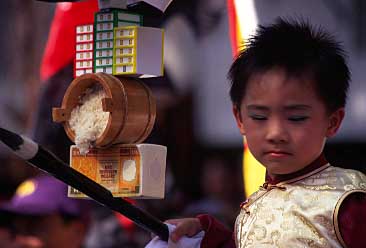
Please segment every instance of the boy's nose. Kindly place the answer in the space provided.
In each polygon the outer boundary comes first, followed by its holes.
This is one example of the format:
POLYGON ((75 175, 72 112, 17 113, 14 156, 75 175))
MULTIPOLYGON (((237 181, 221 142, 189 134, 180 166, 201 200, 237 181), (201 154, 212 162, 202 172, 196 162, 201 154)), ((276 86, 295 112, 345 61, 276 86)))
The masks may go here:
POLYGON ((286 143, 288 140, 288 131, 284 124, 279 120, 273 120, 269 122, 269 123, 266 136, 267 141, 268 141, 272 143, 286 143))

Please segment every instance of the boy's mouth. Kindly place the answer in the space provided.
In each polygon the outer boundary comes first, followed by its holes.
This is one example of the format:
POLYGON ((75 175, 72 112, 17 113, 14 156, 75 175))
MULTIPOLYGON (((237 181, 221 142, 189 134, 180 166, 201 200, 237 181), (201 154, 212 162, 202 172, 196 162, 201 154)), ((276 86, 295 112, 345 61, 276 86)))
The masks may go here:
POLYGON ((291 153, 285 151, 279 150, 271 150, 266 152, 265 151, 265 155, 268 155, 272 157, 280 158, 285 157, 291 155, 291 153))

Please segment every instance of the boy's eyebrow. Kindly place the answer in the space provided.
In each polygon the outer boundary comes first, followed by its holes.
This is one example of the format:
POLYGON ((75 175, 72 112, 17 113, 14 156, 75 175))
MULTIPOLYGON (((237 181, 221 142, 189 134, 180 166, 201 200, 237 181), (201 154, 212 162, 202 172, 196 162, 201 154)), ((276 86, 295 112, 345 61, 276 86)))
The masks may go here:
POLYGON ((248 110, 269 110, 269 107, 268 107, 261 105, 253 104, 248 105, 246 106, 248 110))
POLYGON ((286 110, 308 110, 312 108, 311 106, 303 104, 295 104, 291 105, 288 105, 283 108, 286 110))
MULTIPOLYGON (((311 106, 304 104, 291 104, 293 105, 288 105, 284 106, 284 109, 287 110, 308 110, 312 108, 311 106)), ((262 105, 252 104, 246 106, 248 110, 270 110, 270 108, 266 106, 262 105)))

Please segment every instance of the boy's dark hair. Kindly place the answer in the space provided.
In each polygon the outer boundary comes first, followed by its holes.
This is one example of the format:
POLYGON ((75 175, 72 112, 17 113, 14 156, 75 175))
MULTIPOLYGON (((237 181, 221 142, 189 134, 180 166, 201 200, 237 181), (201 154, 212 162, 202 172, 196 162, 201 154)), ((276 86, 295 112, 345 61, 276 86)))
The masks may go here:
POLYGON ((315 82, 315 89, 320 98, 324 101, 328 111, 332 112, 340 108, 345 106, 350 77, 350 73, 345 61, 345 53, 341 45, 329 34, 320 28, 314 28, 307 22, 303 21, 287 20, 279 18, 271 26, 260 26, 255 36, 251 37, 245 48, 238 56, 231 67, 227 77, 231 80, 230 96, 233 104, 239 108, 249 80, 254 75, 268 70, 277 67, 284 69, 289 76, 309 78, 315 82))

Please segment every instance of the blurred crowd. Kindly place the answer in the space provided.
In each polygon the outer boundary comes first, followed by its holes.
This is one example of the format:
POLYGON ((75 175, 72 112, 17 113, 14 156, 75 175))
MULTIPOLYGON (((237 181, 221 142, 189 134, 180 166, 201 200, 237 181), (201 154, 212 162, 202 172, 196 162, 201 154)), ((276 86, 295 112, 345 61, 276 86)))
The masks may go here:
MULTIPOLYGON (((164 77, 143 80, 145 84, 150 87, 157 100, 157 118, 153 131, 145 143, 161 144, 168 147, 165 198, 160 200, 135 200, 134 204, 162 220, 195 215, 202 213, 209 213, 218 218, 229 227, 233 227, 239 204, 243 199, 241 176, 241 148, 208 147, 198 141, 194 127, 194 89, 186 86, 180 86, 173 82, 176 78, 173 69, 167 69, 164 77)), ((67 185, 28 165, 1 147, 0 155, 0 238, 0 247, 13 248, 17 247, 50 248, 67 247, 84 248, 143 247, 150 239, 152 235, 124 217, 91 200, 75 200, 67 197, 67 185)), ((60 105, 64 94, 73 77, 73 66, 72 61, 54 71, 45 63, 55 63, 60 53, 51 51, 51 59, 47 61, 47 54, 43 60, 43 68, 49 68, 45 76, 40 75, 43 81, 30 118, 32 123, 26 131, 34 140, 57 155, 65 162, 69 162, 69 148, 71 144, 62 126, 52 122, 51 109, 60 105)), ((219 20, 221 11, 208 9, 207 15, 201 20, 194 15, 199 9, 202 2, 190 1, 177 1, 169 7, 164 18, 153 25, 168 25, 167 20, 174 15, 183 16, 193 31, 195 37, 206 35, 219 20)), ((96 1, 89 1, 93 10, 96 1)), ((51 27, 49 42, 54 34, 51 27)), ((12 126, 7 127, 13 131, 19 129, 12 126)), ((62 35, 62 28, 59 28, 59 40, 62 35)), ((223 7, 219 4, 216 8, 223 7)))

